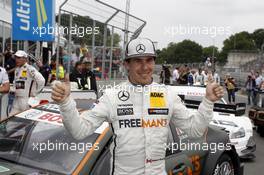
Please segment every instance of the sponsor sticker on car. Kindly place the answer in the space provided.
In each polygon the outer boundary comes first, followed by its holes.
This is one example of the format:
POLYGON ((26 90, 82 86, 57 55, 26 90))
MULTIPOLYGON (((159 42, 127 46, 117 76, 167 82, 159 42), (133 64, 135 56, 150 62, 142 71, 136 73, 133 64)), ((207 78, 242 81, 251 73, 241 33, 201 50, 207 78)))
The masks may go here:
MULTIPOLYGON (((47 111, 43 111, 36 109, 30 109, 28 110, 23 112, 16 115, 16 117, 27 119, 35 121, 43 122, 59 126, 63 126, 62 120, 62 116, 60 114, 56 113, 49 112, 47 111)), ((103 124, 99 127, 96 129, 95 133, 101 134, 109 125, 107 122, 103 122, 103 124)))
POLYGON ((16 115, 16 117, 18 117, 32 120, 37 121, 43 122, 60 126, 63 126, 62 122, 62 118, 60 114, 49 112, 43 111, 36 109, 32 109, 28 110, 16 115))

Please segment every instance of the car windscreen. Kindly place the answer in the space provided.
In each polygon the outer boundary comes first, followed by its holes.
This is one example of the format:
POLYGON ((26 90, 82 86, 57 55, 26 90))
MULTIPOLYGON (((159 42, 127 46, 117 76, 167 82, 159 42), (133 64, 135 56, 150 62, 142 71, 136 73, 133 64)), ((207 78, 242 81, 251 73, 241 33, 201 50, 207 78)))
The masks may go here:
POLYGON ((92 135, 82 140, 78 141, 74 139, 61 123, 61 119, 58 114, 38 109, 31 109, 17 115, 17 117, 12 117, 0 123, 0 158, 6 160, 31 167, 43 169, 58 173, 71 174, 85 155, 91 148, 100 134, 95 133, 92 135))

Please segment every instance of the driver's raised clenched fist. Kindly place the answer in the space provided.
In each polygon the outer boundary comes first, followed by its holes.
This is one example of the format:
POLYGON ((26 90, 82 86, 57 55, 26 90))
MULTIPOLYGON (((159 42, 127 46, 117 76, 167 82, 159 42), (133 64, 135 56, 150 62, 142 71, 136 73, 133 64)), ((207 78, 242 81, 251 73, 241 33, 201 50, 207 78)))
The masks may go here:
POLYGON ((58 81, 54 81, 52 84, 52 88, 51 97, 54 101, 60 104, 65 103, 66 103, 69 98, 68 98, 70 94, 70 83, 69 81, 63 82, 58 81))
POLYGON ((212 80, 210 81, 209 82, 206 87, 206 98, 211 101, 213 102, 217 102, 216 101, 221 99, 224 95, 224 88, 217 83, 212 81, 212 80))

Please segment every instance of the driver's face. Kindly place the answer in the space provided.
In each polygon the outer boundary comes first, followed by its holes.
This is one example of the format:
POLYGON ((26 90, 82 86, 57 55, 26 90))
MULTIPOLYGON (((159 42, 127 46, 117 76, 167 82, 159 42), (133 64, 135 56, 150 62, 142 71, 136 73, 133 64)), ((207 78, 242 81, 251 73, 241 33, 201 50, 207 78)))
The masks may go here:
POLYGON ((154 68, 155 62, 153 57, 142 57, 140 58, 133 58, 128 61, 125 62, 125 66, 128 71, 128 75, 131 82, 135 84, 142 85, 144 85, 151 84, 152 80, 152 76, 154 68))
POLYGON ((16 60, 16 66, 20 67, 24 65, 26 62, 26 58, 22 57, 19 57, 15 56, 16 60))

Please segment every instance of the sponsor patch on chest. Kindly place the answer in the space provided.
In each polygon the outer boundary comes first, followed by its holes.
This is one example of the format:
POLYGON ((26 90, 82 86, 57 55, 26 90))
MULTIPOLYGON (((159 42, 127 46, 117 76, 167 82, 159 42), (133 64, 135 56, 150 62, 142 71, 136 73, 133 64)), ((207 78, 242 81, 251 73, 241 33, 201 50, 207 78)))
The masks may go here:
POLYGON ((117 115, 120 116, 129 115, 133 115, 134 114, 133 109, 134 108, 117 108, 117 115))
POLYGON ((150 107, 154 107, 155 109, 155 107, 159 108, 161 107, 165 107, 166 105, 164 94, 165 93, 159 92, 150 92, 150 107))
POLYGON ((148 114, 151 115, 168 115, 169 109, 167 108, 149 108, 148 110, 148 114))
POLYGON ((27 71, 25 70, 23 70, 21 76, 22 78, 26 78, 27 76, 27 71))

